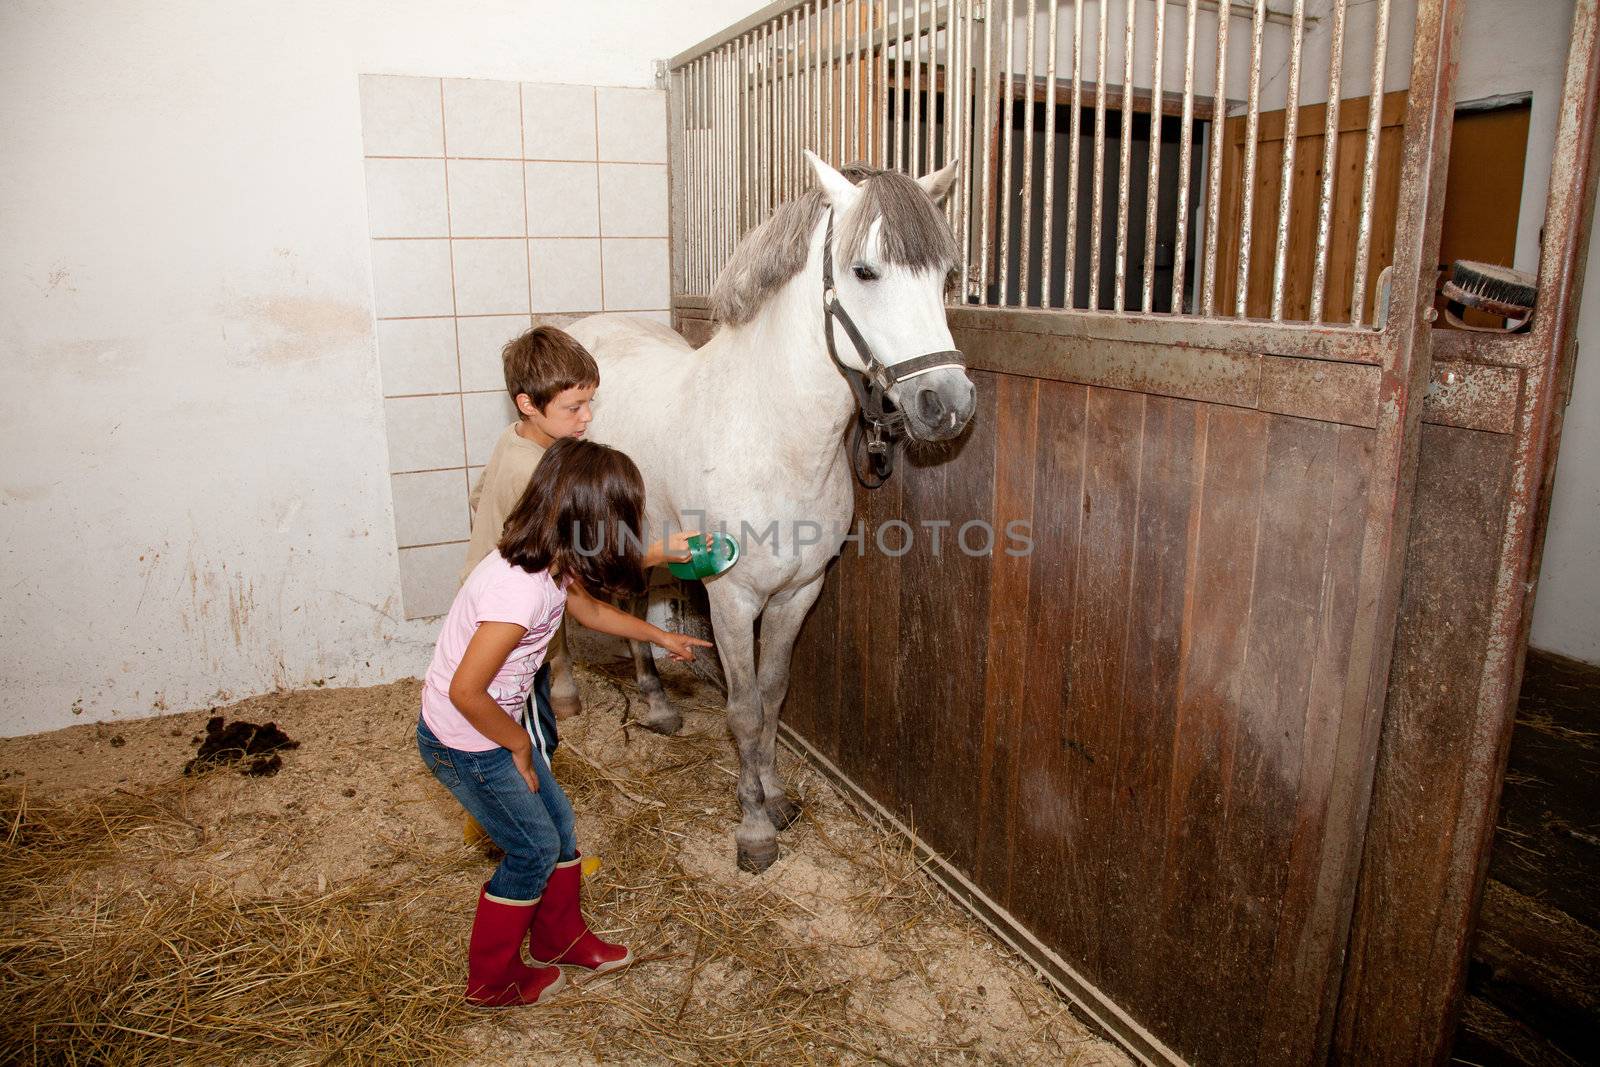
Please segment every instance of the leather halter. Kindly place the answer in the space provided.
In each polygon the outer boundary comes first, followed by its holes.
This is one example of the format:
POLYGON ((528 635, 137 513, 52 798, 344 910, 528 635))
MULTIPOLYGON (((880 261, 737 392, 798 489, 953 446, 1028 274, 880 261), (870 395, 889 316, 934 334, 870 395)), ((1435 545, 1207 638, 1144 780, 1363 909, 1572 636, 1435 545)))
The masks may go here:
POLYGON ((894 446, 906 431, 906 416, 886 395, 899 382, 948 366, 965 370, 964 355, 955 349, 927 353, 895 364, 885 364, 878 358, 838 299, 834 279, 832 258, 834 213, 830 208, 823 252, 823 307, 825 332, 830 359, 852 389, 858 408, 850 458, 852 471, 860 484, 867 489, 879 489, 893 474, 894 446), (845 365, 837 354, 833 327, 835 319, 846 332, 863 363, 865 371, 845 365), (868 461, 874 481, 869 482, 856 462, 855 451, 864 437, 868 461))

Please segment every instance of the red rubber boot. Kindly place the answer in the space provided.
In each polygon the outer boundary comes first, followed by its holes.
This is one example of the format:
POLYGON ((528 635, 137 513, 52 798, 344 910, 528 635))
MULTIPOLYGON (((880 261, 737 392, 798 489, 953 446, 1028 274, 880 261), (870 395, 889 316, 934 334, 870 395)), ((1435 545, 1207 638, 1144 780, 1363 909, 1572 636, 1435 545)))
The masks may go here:
POLYGON ((529 952, 535 963, 580 967, 596 973, 614 971, 631 963, 633 958, 628 946, 605 942, 591 932, 581 914, 581 857, 557 865, 549 880, 529 932, 529 952))
POLYGON ((490 896, 485 889, 481 890, 469 944, 467 998, 473 1004, 495 1007, 535 1003, 564 987, 564 975, 554 966, 529 967, 521 958, 521 944, 540 902, 513 902, 490 896))

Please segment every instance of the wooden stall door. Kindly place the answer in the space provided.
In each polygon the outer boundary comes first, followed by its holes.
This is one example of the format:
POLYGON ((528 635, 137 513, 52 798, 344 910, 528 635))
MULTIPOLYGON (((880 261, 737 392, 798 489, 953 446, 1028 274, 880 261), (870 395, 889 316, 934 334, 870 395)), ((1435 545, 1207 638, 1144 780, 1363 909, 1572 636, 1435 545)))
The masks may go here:
POLYGON ((972 428, 954 447, 908 456, 888 489, 857 495, 868 551, 846 547, 800 637, 784 719, 797 743, 935 854, 940 877, 1053 975, 1088 1012, 1153 1063, 1270 1064, 1318 1062, 1328 1050, 1372 784, 1428 362, 1428 334, 1420 324, 1438 236, 1458 8, 1444 2, 1419 21, 1410 97, 1388 105, 1407 133, 1391 164, 1409 189, 1389 223, 1397 271, 1391 327, 1315 339, 1242 323, 1142 322, 1058 312, 954 308, 949 317, 980 394, 972 428), (875 531, 895 519, 917 531, 901 556, 871 549, 875 531))

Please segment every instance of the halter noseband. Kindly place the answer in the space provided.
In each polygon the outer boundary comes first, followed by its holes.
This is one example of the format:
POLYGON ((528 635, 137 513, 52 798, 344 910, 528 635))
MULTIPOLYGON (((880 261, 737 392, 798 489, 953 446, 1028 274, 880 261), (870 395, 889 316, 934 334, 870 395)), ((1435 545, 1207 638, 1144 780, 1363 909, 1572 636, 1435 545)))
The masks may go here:
POLYGON ((849 315, 838 301, 834 278, 832 254, 834 213, 830 208, 823 254, 823 307, 825 334, 830 358, 849 385, 856 399, 858 412, 850 465, 859 483, 867 489, 879 489, 893 473, 893 449, 897 439, 905 434, 907 416, 888 399, 888 391, 898 383, 946 367, 965 369, 963 353, 955 349, 932 352, 890 365, 879 360, 849 315), (833 327, 835 319, 846 332, 865 367, 864 371, 845 365, 837 354, 833 327), (869 482, 855 462, 854 448, 865 437, 867 457, 875 481, 869 482))

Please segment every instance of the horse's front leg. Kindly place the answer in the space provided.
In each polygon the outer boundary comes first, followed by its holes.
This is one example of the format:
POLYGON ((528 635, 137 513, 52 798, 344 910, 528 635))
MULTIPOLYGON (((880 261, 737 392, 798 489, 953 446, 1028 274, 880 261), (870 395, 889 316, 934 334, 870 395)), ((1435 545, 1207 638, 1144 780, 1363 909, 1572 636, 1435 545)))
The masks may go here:
POLYGON ((558 717, 563 719, 580 713, 582 709, 581 697, 575 679, 566 623, 564 619, 552 640, 548 652, 551 675, 551 685, 550 700, 552 709, 558 717))
POLYGON ((793 647, 804 619, 821 592, 824 577, 820 576, 808 584, 774 594, 761 618, 761 641, 758 684, 762 708, 759 773, 769 817, 778 829, 786 829, 800 816, 801 806, 786 791, 777 769, 776 740, 782 705, 787 693, 793 647))
POLYGON ((778 855, 776 830, 768 812, 761 776, 762 703, 756 680, 754 622, 761 606, 753 593, 718 583, 708 589, 712 618, 718 649, 728 685, 727 722, 737 749, 740 763, 737 792, 743 818, 736 832, 737 860, 739 868, 758 873, 774 863, 778 855))
POLYGON ((682 727, 682 716, 669 699, 656 667, 651 646, 646 642, 629 641, 635 672, 636 682, 646 701, 648 710, 645 715, 636 717, 636 721, 652 731, 666 735, 676 734, 682 727))

